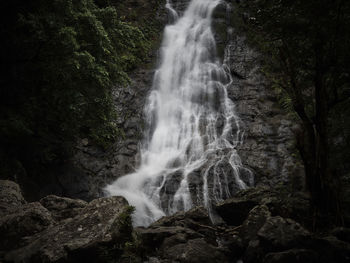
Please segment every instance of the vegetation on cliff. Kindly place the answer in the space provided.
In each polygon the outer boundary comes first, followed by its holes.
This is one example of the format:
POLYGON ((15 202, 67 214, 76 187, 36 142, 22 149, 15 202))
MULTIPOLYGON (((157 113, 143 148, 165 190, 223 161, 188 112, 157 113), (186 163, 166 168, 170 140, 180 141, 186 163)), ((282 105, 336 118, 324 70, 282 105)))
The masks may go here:
POLYGON ((0 170, 3 178, 17 173, 21 170, 31 173, 38 173, 48 164, 63 161, 73 152, 77 138, 86 137, 105 147, 115 140, 121 134, 114 122, 115 116, 112 94, 112 87, 116 85, 125 85, 129 81, 127 73, 146 59, 153 40, 151 25, 138 26, 134 21, 128 22, 124 15, 120 14, 117 8, 124 4, 119 1, 65 0, 41 1, 42 0, 29 1, 17 0, 1 2, 1 9, 8 14, 1 17, 1 33, 2 37, 1 62, 0 143, 0 170))
POLYGON ((350 131, 350 85, 349 65, 350 13, 350 3, 342 0, 333 1, 325 0, 319 1, 260 0, 256 1, 240 1, 241 15, 244 21, 244 29, 248 31, 249 40, 259 48, 264 57, 264 71, 282 96, 285 105, 299 117, 302 129, 297 133, 297 145, 305 167, 307 185, 311 193, 314 206, 317 213, 321 211, 332 214, 339 212, 339 191, 338 186, 339 176, 349 171, 347 163, 349 155, 350 131))

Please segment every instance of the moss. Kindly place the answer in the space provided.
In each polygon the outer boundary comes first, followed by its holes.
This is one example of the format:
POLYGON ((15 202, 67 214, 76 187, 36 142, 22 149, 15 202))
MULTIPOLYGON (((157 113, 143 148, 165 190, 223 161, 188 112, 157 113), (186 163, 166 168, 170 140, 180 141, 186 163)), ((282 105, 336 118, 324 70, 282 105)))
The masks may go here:
POLYGON ((123 211, 118 217, 115 221, 112 227, 113 227, 115 231, 113 231, 113 239, 114 239, 123 246, 127 242, 131 240, 132 230, 133 230, 132 221, 132 214, 134 211, 134 207, 130 206, 126 206, 123 211))

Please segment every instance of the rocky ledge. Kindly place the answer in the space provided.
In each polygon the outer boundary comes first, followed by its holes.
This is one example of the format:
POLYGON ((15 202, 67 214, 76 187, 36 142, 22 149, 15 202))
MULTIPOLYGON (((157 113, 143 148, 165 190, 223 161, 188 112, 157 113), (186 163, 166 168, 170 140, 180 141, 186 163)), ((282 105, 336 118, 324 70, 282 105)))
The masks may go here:
POLYGON ((47 196, 38 202, 26 203, 23 198, 18 185, 10 181, 0 181, 1 192, 0 197, 0 262, 108 262, 108 257, 111 253, 117 257, 123 253, 124 246, 131 236, 132 230, 130 214, 132 210, 125 199, 121 197, 112 197, 95 199, 89 203, 83 201, 55 196, 47 196))
POLYGON ((123 197, 111 197, 95 199, 89 203, 84 201, 49 195, 38 202, 26 203, 17 184, 10 181, 0 181, 0 262, 130 262, 167 263, 186 262, 190 263, 209 262, 232 263, 241 262, 267 263, 330 262, 350 262, 350 228, 335 228, 319 233, 310 232, 312 224, 308 196, 302 193, 289 193, 285 187, 272 189, 265 187, 253 188, 239 192, 236 197, 217 205, 212 212, 218 219, 214 225, 205 208, 197 207, 189 211, 162 218, 147 228, 138 227, 133 229, 131 225, 131 217, 132 209, 123 197))

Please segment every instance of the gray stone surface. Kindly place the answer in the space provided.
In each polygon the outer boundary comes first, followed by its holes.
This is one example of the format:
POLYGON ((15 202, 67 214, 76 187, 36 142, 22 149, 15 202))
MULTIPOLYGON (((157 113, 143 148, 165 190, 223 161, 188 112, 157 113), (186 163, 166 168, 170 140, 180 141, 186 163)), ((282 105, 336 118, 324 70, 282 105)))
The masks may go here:
POLYGON ((11 181, 7 180, 0 180, 0 216, 7 214, 6 212, 10 210, 26 203, 26 202, 23 197, 19 185, 11 181))
POLYGON ((320 262, 319 260, 319 256, 316 252, 312 250, 302 249, 290 249, 292 250, 282 251, 284 252, 271 253, 267 254, 264 258, 264 263, 313 263, 320 262))
POLYGON ((26 237, 29 237, 44 230, 55 223, 49 211, 37 202, 17 206, 12 209, 7 211, 7 215, 3 215, 0 219, 0 251, 3 250, 13 249, 22 245, 26 237))
POLYGON ((268 208, 264 205, 254 207, 250 212, 246 220, 243 223, 240 229, 239 228, 239 233, 243 240, 244 244, 248 244, 250 241, 259 239, 258 238, 257 233, 265 223, 267 219, 271 216, 271 214, 268 208))
MULTIPOLYGON (((118 218, 125 210, 128 204, 124 198, 120 197, 111 197, 109 198, 102 198, 94 200, 87 205, 77 216, 72 219, 64 220, 58 224, 47 228, 40 233, 32 236, 27 241, 25 246, 9 252, 5 254, 5 260, 12 262, 56 262, 60 261, 69 262, 79 262, 79 256, 88 257, 90 252, 120 236, 118 232, 120 229, 118 225, 118 218), (83 251, 80 256, 79 251, 83 251)), ((123 241, 117 238, 115 244, 118 245, 118 241, 123 241)))
POLYGON ((200 262, 219 262, 226 263, 230 262, 229 257, 230 252, 223 245, 219 238, 223 237, 223 234, 218 234, 221 230, 211 223, 207 212, 204 208, 199 207, 191 210, 185 213, 181 212, 171 216, 162 218, 147 228, 138 228, 136 230, 142 241, 142 246, 150 257, 155 257, 162 262, 186 262, 191 263, 200 262))
POLYGON ((56 221, 60 221, 68 218, 72 218, 79 214, 88 203, 82 200, 65 198, 52 195, 50 195, 45 197, 40 200, 41 205, 48 209, 52 215, 52 216, 56 221))
POLYGON ((260 240, 268 250, 279 249, 285 249, 292 248, 296 246, 303 246, 311 237, 310 233, 305 229, 298 223, 291 219, 285 218, 279 216, 267 218, 265 223, 258 232, 258 236, 260 240))

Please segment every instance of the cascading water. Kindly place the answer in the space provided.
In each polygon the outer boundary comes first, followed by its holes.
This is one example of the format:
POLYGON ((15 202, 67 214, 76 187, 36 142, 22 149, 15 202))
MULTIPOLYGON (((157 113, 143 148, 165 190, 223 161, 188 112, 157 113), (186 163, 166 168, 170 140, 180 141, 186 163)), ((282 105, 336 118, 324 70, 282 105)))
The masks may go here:
POLYGON ((172 16, 173 24, 166 26, 161 51, 161 63, 154 76, 153 87, 146 104, 145 111, 147 129, 144 142, 141 148, 141 159, 140 166, 134 173, 128 174, 118 179, 112 184, 106 187, 106 191, 111 195, 122 195, 136 208, 134 215, 134 224, 146 226, 162 216, 189 209, 195 205, 203 205, 210 209, 212 204, 230 197, 237 190, 246 188, 252 181, 251 173, 243 167, 235 148, 241 141, 240 119, 236 116, 233 102, 228 97, 226 87, 230 85, 232 79, 225 66, 216 60, 216 45, 211 27, 212 13, 221 0, 192 0, 181 18, 167 0, 167 7, 172 16))

